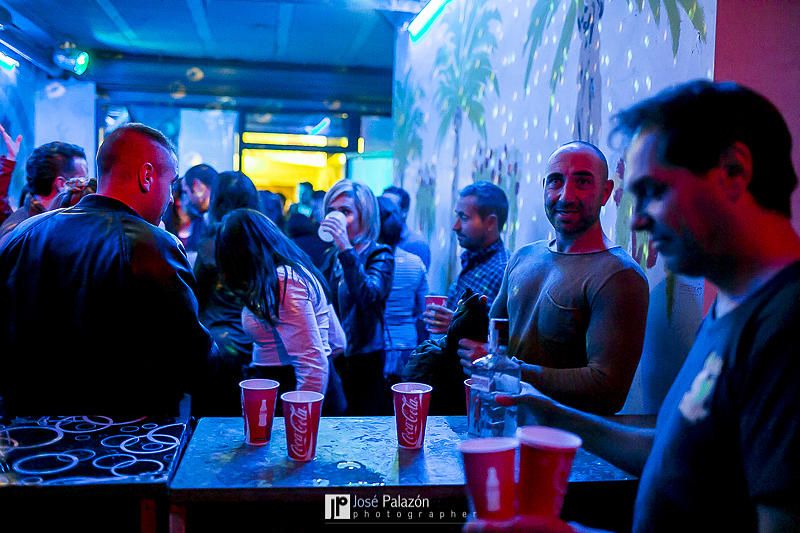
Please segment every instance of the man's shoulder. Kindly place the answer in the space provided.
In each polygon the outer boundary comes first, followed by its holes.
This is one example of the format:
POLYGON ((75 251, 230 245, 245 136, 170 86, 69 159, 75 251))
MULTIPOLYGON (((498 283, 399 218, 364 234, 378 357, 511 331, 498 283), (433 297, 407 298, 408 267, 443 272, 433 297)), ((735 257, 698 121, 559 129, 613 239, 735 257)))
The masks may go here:
POLYGON ((635 272, 642 278, 646 280, 646 274, 640 265, 624 250, 619 246, 614 246, 606 250, 607 254, 602 254, 603 259, 610 267, 616 271, 630 270, 635 272))
POLYGON ((509 265, 513 265, 517 264, 521 261, 535 261, 540 260, 544 261, 549 256, 548 251, 548 243, 545 239, 524 245, 509 255, 509 265))
POLYGON ((430 247, 426 239, 420 234, 409 229, 403 240, 398 245, 397 249, 401 249, 420 257, 424 265, 430 264, 430 247))
POLYGON ((429 247, 427 240, 418 232, 414 231, 409 228, 407 235, 405 235, 401 245, 411 244, 412 245, 422 246, 426 248, 429 247))
POLYGON ((416 270, 426 270, 422 260, 418 255, 398 247, 395 250, 395 261, 399 268, 401 264, 404 268, 416 270))
POLYGON ((754 295, 750 306, 752 310, 751 317, 757 317, 781 324, 795 328, 798 336, 800 336, 800 300, 800 261, 788 266, 778 273, 754 295))
POLYGON ((0 227, 0 248, 4 248, 13 242, 18 241, 36 233, 47 229, 54 224, 58 224, 61 219, 56 216, 65 209, 59 209, 42 213, 32 216, 27 215, 27 210, 20 208, 7 219, 0 227))
POLYGON ((148 277, 158 277, 171 276, 177 271, 192 271, 185 254, 181 250, 181 245, 173 236, 166 231, 134 216, 124 215, 121 218, 123 236, 126 250, 134 275, 142 275, 148 277))

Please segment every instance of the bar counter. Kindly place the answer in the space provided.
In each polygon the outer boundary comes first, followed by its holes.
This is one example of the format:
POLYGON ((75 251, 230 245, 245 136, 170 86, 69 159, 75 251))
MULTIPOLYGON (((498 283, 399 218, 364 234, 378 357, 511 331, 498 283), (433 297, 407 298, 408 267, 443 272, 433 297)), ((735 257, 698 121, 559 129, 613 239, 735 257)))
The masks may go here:
MULTIPOLYGON (((249 521, 260 515, 276 529, 311 530, 324 526, 347 525, 324 516, 327 495, 339 494, 350 495, 352 510, 357 513, 357 503, 377 497, 382 510, 384 496, 388 495, 388 511, 401 500, 424 498, 441 526, 459 530, 467 507, 463 471, 457 443, 467 438, 465 416, 444 417, 428 417, 424 448, 420 450, 405 450, 397 447, 394 417, 340 418, 323 418, 320 423, 316 459, 307 463, 293 462, 287 455, 283 417, 275 417, 270 443, 262 447, 244 444, 242 418, 204 418, 200 420, 170 486, 173 511, 170 519, 173 532, 210 530, 224 524, 232 527, 234 520, 249 521), (439 520, 441 511, 447 512, 446 520, 439 520)), ((637 479, 584 450, 579 450, 574 461, 563 517, 615 528, 627 525, 637 479)), ((382 520, 380 524, 413 526, 403 514, 403 523, 382 520)), ((424 523, 431 516, 416 514, 414 521, 424 523)), ((375 526, 375 515, 362 507, 362 519, 367 513, 375 526)))

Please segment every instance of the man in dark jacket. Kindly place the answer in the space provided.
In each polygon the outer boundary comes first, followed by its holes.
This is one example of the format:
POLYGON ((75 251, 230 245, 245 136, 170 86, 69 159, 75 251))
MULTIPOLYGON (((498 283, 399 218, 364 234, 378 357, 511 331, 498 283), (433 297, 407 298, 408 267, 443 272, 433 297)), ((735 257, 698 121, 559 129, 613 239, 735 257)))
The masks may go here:
POLYGON ((98 194, 86 196, 73 208, 52 211, 30 218, 0 240, 0 395, 4 396, 6 415, 64 414, 151 415, 176 415, 183 392, 191 392, 214 342, 198 320, 193 275, 183 250, 173 237, 156 226, 171 200, 171 184, 177 177, 177 160, 170 142, 159 132, 141 124, 128 124, 108 134, 97 155, 99 177, 98 194))

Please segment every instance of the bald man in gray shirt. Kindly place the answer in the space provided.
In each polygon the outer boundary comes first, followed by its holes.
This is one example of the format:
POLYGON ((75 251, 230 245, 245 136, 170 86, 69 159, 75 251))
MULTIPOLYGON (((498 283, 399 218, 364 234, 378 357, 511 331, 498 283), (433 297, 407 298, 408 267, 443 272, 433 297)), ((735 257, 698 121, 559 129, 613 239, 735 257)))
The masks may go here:
MULTIPOLYGON (((509 260, 500 291, 490 313, 491 317, 508 318, 510 327, 509 351, 522 365, 522 378, 544 393, 565 404, 594 413, 613 414, 622 408, 640 358, 644 336, 649 295, 645 274, 629 255, 604 236, 598 214, 613 190, 613 182, 609 179, 607 162, 601 151, 591 144, 575 141, 560 147, 549 157, 544 185, 544 205, 548 219, 555 229, 556 237, 551 242, 541 241, 522 247, 509 260)), ((459 355, 466 372, 470 373, 473 360, 485 353, 486 345, 465 339, 460 342, 459 355)))

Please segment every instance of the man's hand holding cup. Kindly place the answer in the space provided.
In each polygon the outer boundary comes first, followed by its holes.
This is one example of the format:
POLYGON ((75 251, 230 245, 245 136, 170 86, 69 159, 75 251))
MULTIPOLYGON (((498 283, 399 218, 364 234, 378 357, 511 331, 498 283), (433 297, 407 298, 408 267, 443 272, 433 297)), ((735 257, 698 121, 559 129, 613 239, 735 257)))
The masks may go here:
POLYGON ((446 307, 447 297, 439 295, 425 295, 426 309, 422 316, 424 322, 428 331, 434 334, 446 334, 453 317, 454 312, 446 307))

